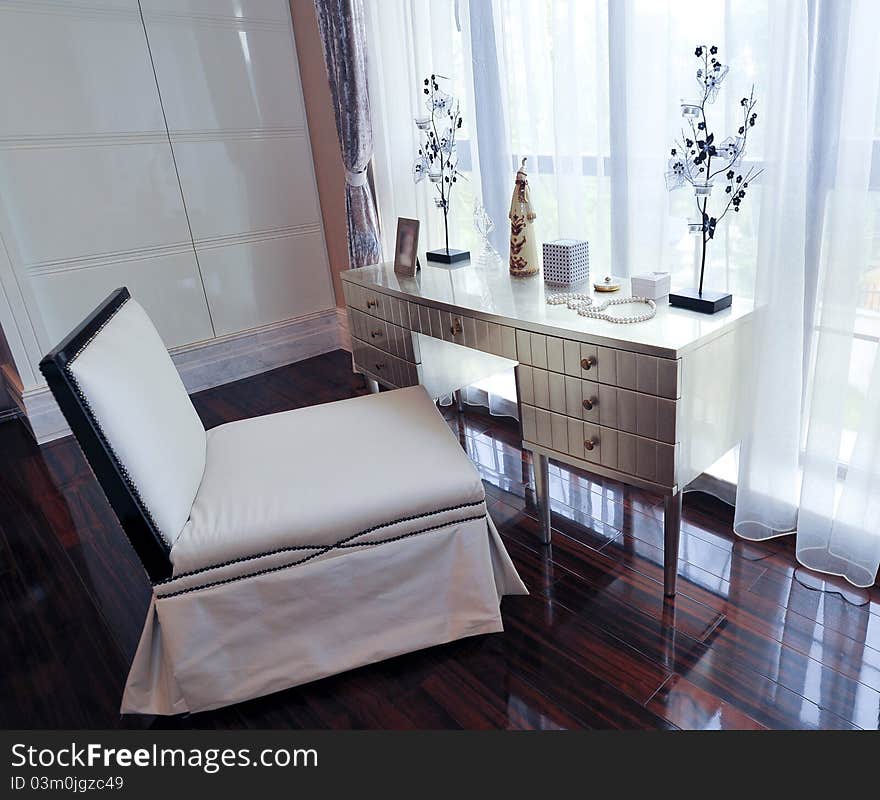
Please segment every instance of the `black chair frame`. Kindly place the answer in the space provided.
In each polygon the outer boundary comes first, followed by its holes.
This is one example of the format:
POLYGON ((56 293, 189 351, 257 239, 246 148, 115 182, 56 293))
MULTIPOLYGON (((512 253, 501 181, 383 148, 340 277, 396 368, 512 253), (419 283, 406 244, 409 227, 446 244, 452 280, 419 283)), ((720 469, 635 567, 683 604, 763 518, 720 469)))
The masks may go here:
POLYGON ((169 578, 172 572, 168 546, 141 498, 124 465, 120 462, 102 430, 69 367, 130 298, 128 288, 115 289, 87 318, 41 360, 40 369, 112 508, 146 572, 153 583, 169 578))

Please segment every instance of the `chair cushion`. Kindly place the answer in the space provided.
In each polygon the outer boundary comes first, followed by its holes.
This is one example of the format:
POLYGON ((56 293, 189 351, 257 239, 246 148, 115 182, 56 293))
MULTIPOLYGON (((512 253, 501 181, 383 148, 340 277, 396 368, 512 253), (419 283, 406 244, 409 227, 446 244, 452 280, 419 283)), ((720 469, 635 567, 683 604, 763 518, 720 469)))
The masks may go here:
POLYGON ((163 342, 143 308, 130 298, 68 366, 117 459, 124 468, 161 535, 170 546, 176 541, 187 520, 204 471, 206 451, 206 433, 163 342))
MULTIPOLYGON (((331 545, 363 531, 378 542, 401 531, 391 523, 404 522, 412 530, 423 516, 427 526, 438 512, 480 505, 486 499, 480 477, 425 390, 418 386, 224 424, 208 431, 206 470, 187 524, 171 553, 175 575, 291 547, 331 545)), ((358 544, 370 540, 358 536, 358 544)))

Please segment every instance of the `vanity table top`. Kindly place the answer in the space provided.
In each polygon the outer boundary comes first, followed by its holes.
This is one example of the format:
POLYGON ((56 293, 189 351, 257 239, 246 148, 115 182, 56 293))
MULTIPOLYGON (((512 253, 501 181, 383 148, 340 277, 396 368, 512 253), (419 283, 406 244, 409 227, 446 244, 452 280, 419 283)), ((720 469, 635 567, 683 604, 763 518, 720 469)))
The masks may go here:
MULTIPOLYGON (((656 317, 643 323, 622 324, 582 317, 564 305, 548 306, 545 297, 558 291, 545 285, 541 274, 526 278, 511 278, 505 264, 487 265, 471 263, 452 270, 423 263, 423 267, 413 279, 397 275, 390 262, 343 272, 341 279, 407 300, 543 334, 582 341, 668 358, 676 358, 701 346, 746 320, 753 311, 752 301, 735 297, 731 307, 713 315, 705 315, 684 309, 671 308, 665 298, 658 301, 656 317)), ((596 302, 630 294, 629 280, 622 280, 619 292, 593 294, 596 302)), ((610 314, 639 313, 644 305, 623 305, 609 307, 610 314)), ((591 283, 577 291, 592 291, 591 283)))

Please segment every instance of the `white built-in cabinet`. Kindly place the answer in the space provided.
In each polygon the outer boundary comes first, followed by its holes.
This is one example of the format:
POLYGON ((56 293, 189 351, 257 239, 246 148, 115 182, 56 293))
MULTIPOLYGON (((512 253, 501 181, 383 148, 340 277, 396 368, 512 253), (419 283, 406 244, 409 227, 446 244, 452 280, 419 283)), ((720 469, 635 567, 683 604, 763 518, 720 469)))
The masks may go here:
POLYGON ((259 328, 328 309, 335 305, 323 234, 290 15, 287 0, 0 0, 0 262, 0 319, 25 391, 42 383, 35 367, 40 357, 116 286, 126 285, 147 310, 170 348, 259 328))

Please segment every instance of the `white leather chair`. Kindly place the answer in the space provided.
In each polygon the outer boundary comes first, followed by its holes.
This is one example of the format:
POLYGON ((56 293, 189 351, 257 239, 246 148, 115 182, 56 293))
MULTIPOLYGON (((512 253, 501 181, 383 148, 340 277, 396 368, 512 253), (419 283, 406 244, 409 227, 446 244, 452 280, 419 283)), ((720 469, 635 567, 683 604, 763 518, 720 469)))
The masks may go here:
POLYGON ((423 388, 416 387, 235 422, 205 431, 163 343, 143 309, 120 288, 40 363, 47 381, 153 584, 152 601, 122 699, 122 712, 165 714, 204 710, 256 697, 403 653, 473 635, 501 631, 500 597, 526 592, 489 516, 481 479, 423 388))

